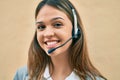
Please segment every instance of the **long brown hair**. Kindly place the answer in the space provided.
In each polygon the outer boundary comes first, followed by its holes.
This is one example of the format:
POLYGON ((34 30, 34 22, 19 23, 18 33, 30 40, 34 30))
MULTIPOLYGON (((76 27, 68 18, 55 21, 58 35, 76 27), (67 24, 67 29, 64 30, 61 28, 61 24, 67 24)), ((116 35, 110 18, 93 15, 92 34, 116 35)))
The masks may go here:
MULTIPOLYGON (((71 8, 74 8, 75 11, 77 16, 78 27, 80 31, 77 39, 73 39, 73 41, 70 47, 71 49, 69 56, 69 62, 71 66, 82 80, 85 80, 87 76, 91 78, 93 80, 95 80, 97 76, 100 77, 104 78, 105 79, 100 73, 92 64, 89 58, 87 46, 87 43, 86 42, 84 29, 79 15, 77 11, 70 1, 66 0, 45 0, 41 1, 38 5, 36 9, 35 16, 35 20, 39 12, 44 5, 48 5, 53 7, 65 13, 71 21, 72 23, 73 24, 74 24, 73 15, 71 8)), ((38 42, 37 39, 37 35, 35 30, 35 34, 31 43, 28 54, 28 71, 30 79, 34 79, 34 78, 38 80, 39 78, 40 80, 44 72, 46 66, 52 64, 53 66, 51 59, 45 52, 41 47, 38 42)))

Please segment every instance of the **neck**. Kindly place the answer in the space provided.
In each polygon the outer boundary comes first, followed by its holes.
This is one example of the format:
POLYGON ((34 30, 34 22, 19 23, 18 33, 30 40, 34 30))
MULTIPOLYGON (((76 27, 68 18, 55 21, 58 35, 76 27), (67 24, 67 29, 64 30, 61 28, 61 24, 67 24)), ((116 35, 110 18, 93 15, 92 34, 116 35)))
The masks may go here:
POLYGON ((54 57, 51 57, 52 63, 53 61, 54 70, 52 70, 51 66, 50 69, 50 73, 52 73, 52 78, 54 78, 54 80, 59 80, 57 79, 63 80, 72 72, 72 68, 70 66, 68 59, 68 53, 64 54, 65 53, 58 55, 54 57))

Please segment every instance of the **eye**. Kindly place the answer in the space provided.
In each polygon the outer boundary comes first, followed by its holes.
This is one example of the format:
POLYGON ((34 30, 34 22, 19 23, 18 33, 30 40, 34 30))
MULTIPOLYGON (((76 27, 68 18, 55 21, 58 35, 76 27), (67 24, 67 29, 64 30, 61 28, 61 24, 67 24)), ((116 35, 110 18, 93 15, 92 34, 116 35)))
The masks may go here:
POLYGON ((37 28, 37 29, 42 31, 43 30, 47 27, 44 25, 39 25, 37 28))
POLYGON ((59 22, 55 23, 52 25, 57 28, 59 28, 63 26, 63 24, 59 22))

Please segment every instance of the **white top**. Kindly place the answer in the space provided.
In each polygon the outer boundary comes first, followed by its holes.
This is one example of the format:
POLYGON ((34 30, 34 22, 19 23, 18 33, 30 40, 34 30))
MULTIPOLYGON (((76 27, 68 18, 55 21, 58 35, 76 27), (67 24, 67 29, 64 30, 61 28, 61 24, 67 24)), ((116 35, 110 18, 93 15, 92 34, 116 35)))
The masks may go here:
MULTIPOLYGON (((73 71, 72 72, 65 80, 80 80, 79 76, 73 71)), ((53 80, 50 75, 49 72, 49 70, 48 66, 47 66, 43 75, 43 77, 47 80, 53 80)))

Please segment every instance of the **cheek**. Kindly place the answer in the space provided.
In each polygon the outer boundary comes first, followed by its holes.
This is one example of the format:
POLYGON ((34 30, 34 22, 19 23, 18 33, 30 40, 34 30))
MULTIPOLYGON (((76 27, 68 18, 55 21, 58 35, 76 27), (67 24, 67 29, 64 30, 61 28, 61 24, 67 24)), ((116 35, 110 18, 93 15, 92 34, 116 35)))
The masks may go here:
POLYGON ((73 25, 70 24, 66 25, 65 30, 66 35, 71 36, 72 36, 72 26, 73 25))
POLYGON ((65 25, 64 28, 56 32, 60 34, 61 34, 61 35, 66 37, 67 39, 67 36, 70 37, 72 36, 72 26, 70 25, 65 25))
POLYGON ((68 38, 72 37, 72 29, 70 28, 66 28, 64 32, 64 33, 63 37, 64 35, 67 39, 68 38))

